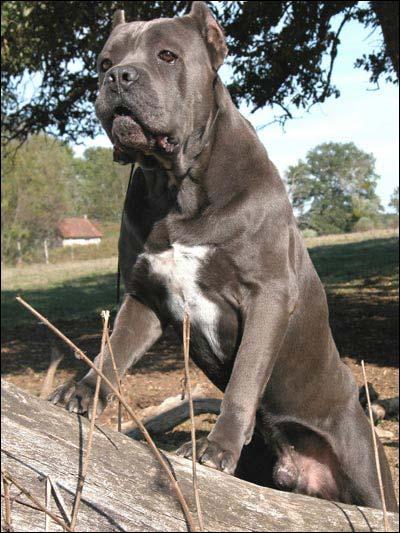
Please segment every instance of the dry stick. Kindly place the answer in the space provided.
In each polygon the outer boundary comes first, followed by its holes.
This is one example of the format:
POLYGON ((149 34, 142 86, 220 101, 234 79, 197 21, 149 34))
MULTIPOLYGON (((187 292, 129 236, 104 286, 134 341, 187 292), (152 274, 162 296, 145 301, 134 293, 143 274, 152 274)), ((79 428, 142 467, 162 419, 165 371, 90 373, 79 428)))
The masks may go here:
POLYGON ((6 531, 12 531, 11 522, 11 507, 10 502, 9 483, 5 476, 2 473, 3 484, 4 488, 5 510, 5 523, 6 531))
MULTIPOLYGON (((121 379, 119 378, 118 371, 116 366, 115 359, 111 344, 111 340, 110 338, 108 329, 107 328, 106 337, 106 341, 108 345, 111 357, 113 368, 115 375, 116 381, 120 395, 123 396, 121 384, 121 379)), ((122 407, 121 402, 122 401, 118 400, 118 432, 122 432, 122 407)))
POLYGON ((375 457, 376 468, 377 472, 379 486, 380 490, 383 514, 384 530, 385 532, 390 530, 389 529, 385 497, 384 492, 382 480, 381 470, 378 449, 374 425, 373 417, 367 380, 364 362, 362 359, 361 363, 367 400, 371 427, 375 457))
MULTIPOLYGON (((86 478, 90 460, 90 455, 93 442, 93 438, 97 409, 101 380, 101 376, 98 374, 96 381, 95 391, 90 422, 86 452, 81 474, 79 477, 78 485, 74 502, 70 527, 72 531, 75 531, 76 522, 82 495, 84 483, 86 478)), ((103 324, 103 328, 99 366, 100 371, 102 371, 104 358, 104 351, 106 340, 106 333, 108 325, 109 315, 109 311, 103 311, 102 314, 103 324)))
POLYGON ((70 514, 67 510, 67 508, 65 502, 59 489, 58 488, 57 484, 52 478, 49 474, 48 479, 51 485, 52 490, 57 504, 65 520, 69 523, 71 522, 71 518, 70 514))
POLYGON ((110 381, 78 347, 42 315, 20 297, 16 297, 17 301, 20 303, 57 335, 68 345, 74 350, 76 357, 82 360, 99 375, 121 402, 123 406, 142 433, 146 441, 162 467, 166 473, 174 490, 180 504, 188 525, 191 531, 198 531, 186 501, 179 485, 170 467, 154 443, 150 435, 143 424, 137 417, 129 405, 120 394, 118 390, 110 381))
MULTIPOLYGON (((38 507, 34 505, 23 501, 16 497, 13 497, 12 500, 13 504, 14 502, 22 505, 41 512, 41 509, 38 507)), ((0 497, 5 498, 5 495, 3 494, 0 495, 2 496, 0 497)))
POLYGON ((183 344, 185 373, 185 381, 188 398, 191 426, 192 456, 192 470, 193 488, 200 530, 200 531, 204 531, 204 525, 199 494, 197 477, 196 464, 197 453, 196 450, 196 435, 193 403, 191 383, 190 379, 189 360, 190 332, 190 320, 188 312, 185 309, 183 321, 183 344))
MULTIPOLYGON (((49 480, 47 476, 46 478, 45 483, 45 505, 48 512, 51 512, 51 485, 49 480)), ((46 512, 45 517, 45 532, 49 532, 50 522, 50 518, 48 514, 46 512)))
POLYGON ((67 531, 71 531, 70 527, 53 513, 48 511, 40 502, 36 497, 31 494, 28 490, 23 487, 7 472, 2 471, 3 478, 7 478, 8 481, 13 484, 29 499, 37 506, 39 510, 49 515, 53 520, 67 531))

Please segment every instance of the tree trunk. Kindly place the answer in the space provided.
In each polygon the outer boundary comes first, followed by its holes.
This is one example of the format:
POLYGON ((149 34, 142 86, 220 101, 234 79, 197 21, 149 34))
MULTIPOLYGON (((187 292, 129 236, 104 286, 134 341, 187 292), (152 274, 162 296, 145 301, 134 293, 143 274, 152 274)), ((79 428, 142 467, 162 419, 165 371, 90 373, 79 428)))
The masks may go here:
MULTIPOLYGON (((124 435, 96 427, 89 470, 84 487, 76 531, 188 531, 180 508, 165 476, 147 446, 124 435)), ((87 442, 88 420, 30 395, 6 382, 2 382, 2 468, 45 506, 45 479, 49 475, 57 485, 69 511, 76 490, 79 474, 82 470, 83 451, 87 442)), ((281 492, 257 486, 199 465, 198 478, 206 531, 383 531, 382 511, 334 503, 300 495, 281 492)), ((25 496, 21 496, 14 485, 9 486, 11 501, 11 527, 13 531, 43 531, 45 527, 45 514, 23 505, 16 500, 28 502, 25 496)), ((192 511, 193 503, 190 461, 167 454, 192 511)), ((398 531, 398 514, 388 513, 391 530, 398 531)), ((62 518, 53 497, 50 502, 52 512, 62 518)), ((61 526, 50 520, 50 531, 61 531, 61 526)), ((2 512, 2 530, 7 529, 2 512)))
POLYGON ((397 74, 397 78, 399 78, 399 0, 389 1, 379 0, 381 1, 372 1, 371 6, 377 17, 382 30, 387 54, 390 58, 394 68, 397 74))

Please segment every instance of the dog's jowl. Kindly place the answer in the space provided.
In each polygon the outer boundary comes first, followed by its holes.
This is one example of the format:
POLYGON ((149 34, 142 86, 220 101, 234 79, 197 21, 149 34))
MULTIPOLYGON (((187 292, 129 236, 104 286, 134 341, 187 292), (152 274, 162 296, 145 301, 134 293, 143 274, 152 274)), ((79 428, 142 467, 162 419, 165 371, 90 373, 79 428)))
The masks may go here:
MULTIPOLYGON (((96 105, 97 115, 113 144, 115 159, 137 165, 125 203, 119 246, 121 269, 126 291, 124 301, 115 321, 112 341, 120 375, 142 357, 169 324, 181 335, 184 310, 189 312, 192 326, 191 353, 195 362, 225 394, 220 414, 210 435, 198 443, 198 461, 259 484, 359 505, 382 507, 369 423, 359 403, 357 386, 348 368, 341 361, 331 333, 325 293, 298 230, 283 183, 251 125, 239 113, 217 73, 227 54, 224 33, 204 3, 194 2, 190 13, 180 18, 127 23, 120 15, 98 59, 100 87, 96 105)), ((77 412, 87 412, 92 402, 96 377, 91 370, 76 386, 66 385, 53 394, 52 399, 77 412)), ((396 505, 391 476, 382 445, 378 445, 387 507, 395 511, 396 505)), ((103 371, 111 382, 115 380, 111 359, 107 353, 103 371)), ((100 408, 104 407, 110 391, 103 384, 100 408)), ((183 445, 179 452, 189 458, 192 446, 183 445)))

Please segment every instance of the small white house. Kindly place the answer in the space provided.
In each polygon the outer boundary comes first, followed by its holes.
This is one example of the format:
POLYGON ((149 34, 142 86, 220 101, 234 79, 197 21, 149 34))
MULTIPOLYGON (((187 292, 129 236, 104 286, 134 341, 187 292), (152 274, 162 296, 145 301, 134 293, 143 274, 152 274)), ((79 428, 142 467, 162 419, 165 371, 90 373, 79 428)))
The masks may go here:
POLYGON ((62 240, 62 247, 68 246, 100 244, 102 235, 98 227, 85 216, 82 218, 74 217, 61 219, 58 225, 58 231, 62 240))

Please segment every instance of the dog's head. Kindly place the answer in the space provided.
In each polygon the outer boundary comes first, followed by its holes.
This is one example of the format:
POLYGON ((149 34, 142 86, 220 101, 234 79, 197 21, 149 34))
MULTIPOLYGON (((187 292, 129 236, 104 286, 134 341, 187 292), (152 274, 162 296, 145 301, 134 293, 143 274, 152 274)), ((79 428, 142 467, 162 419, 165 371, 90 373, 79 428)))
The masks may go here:
POLYGON ((98 58, 99 84, 100 88, 95 107, 98 118, 113 143, 116 156, 126 162, 135 161, 139 154, 154 155, 168 159, 177 155, 193 133, 204 128, 214 104, 213 85, 217 70, 223 62, 227 52, 223 32, 204 2, 194 2, 189 15, 172 19, 158 19, 148 22, 125 22, 123 12, 116 12, 113 30, 98 58))

